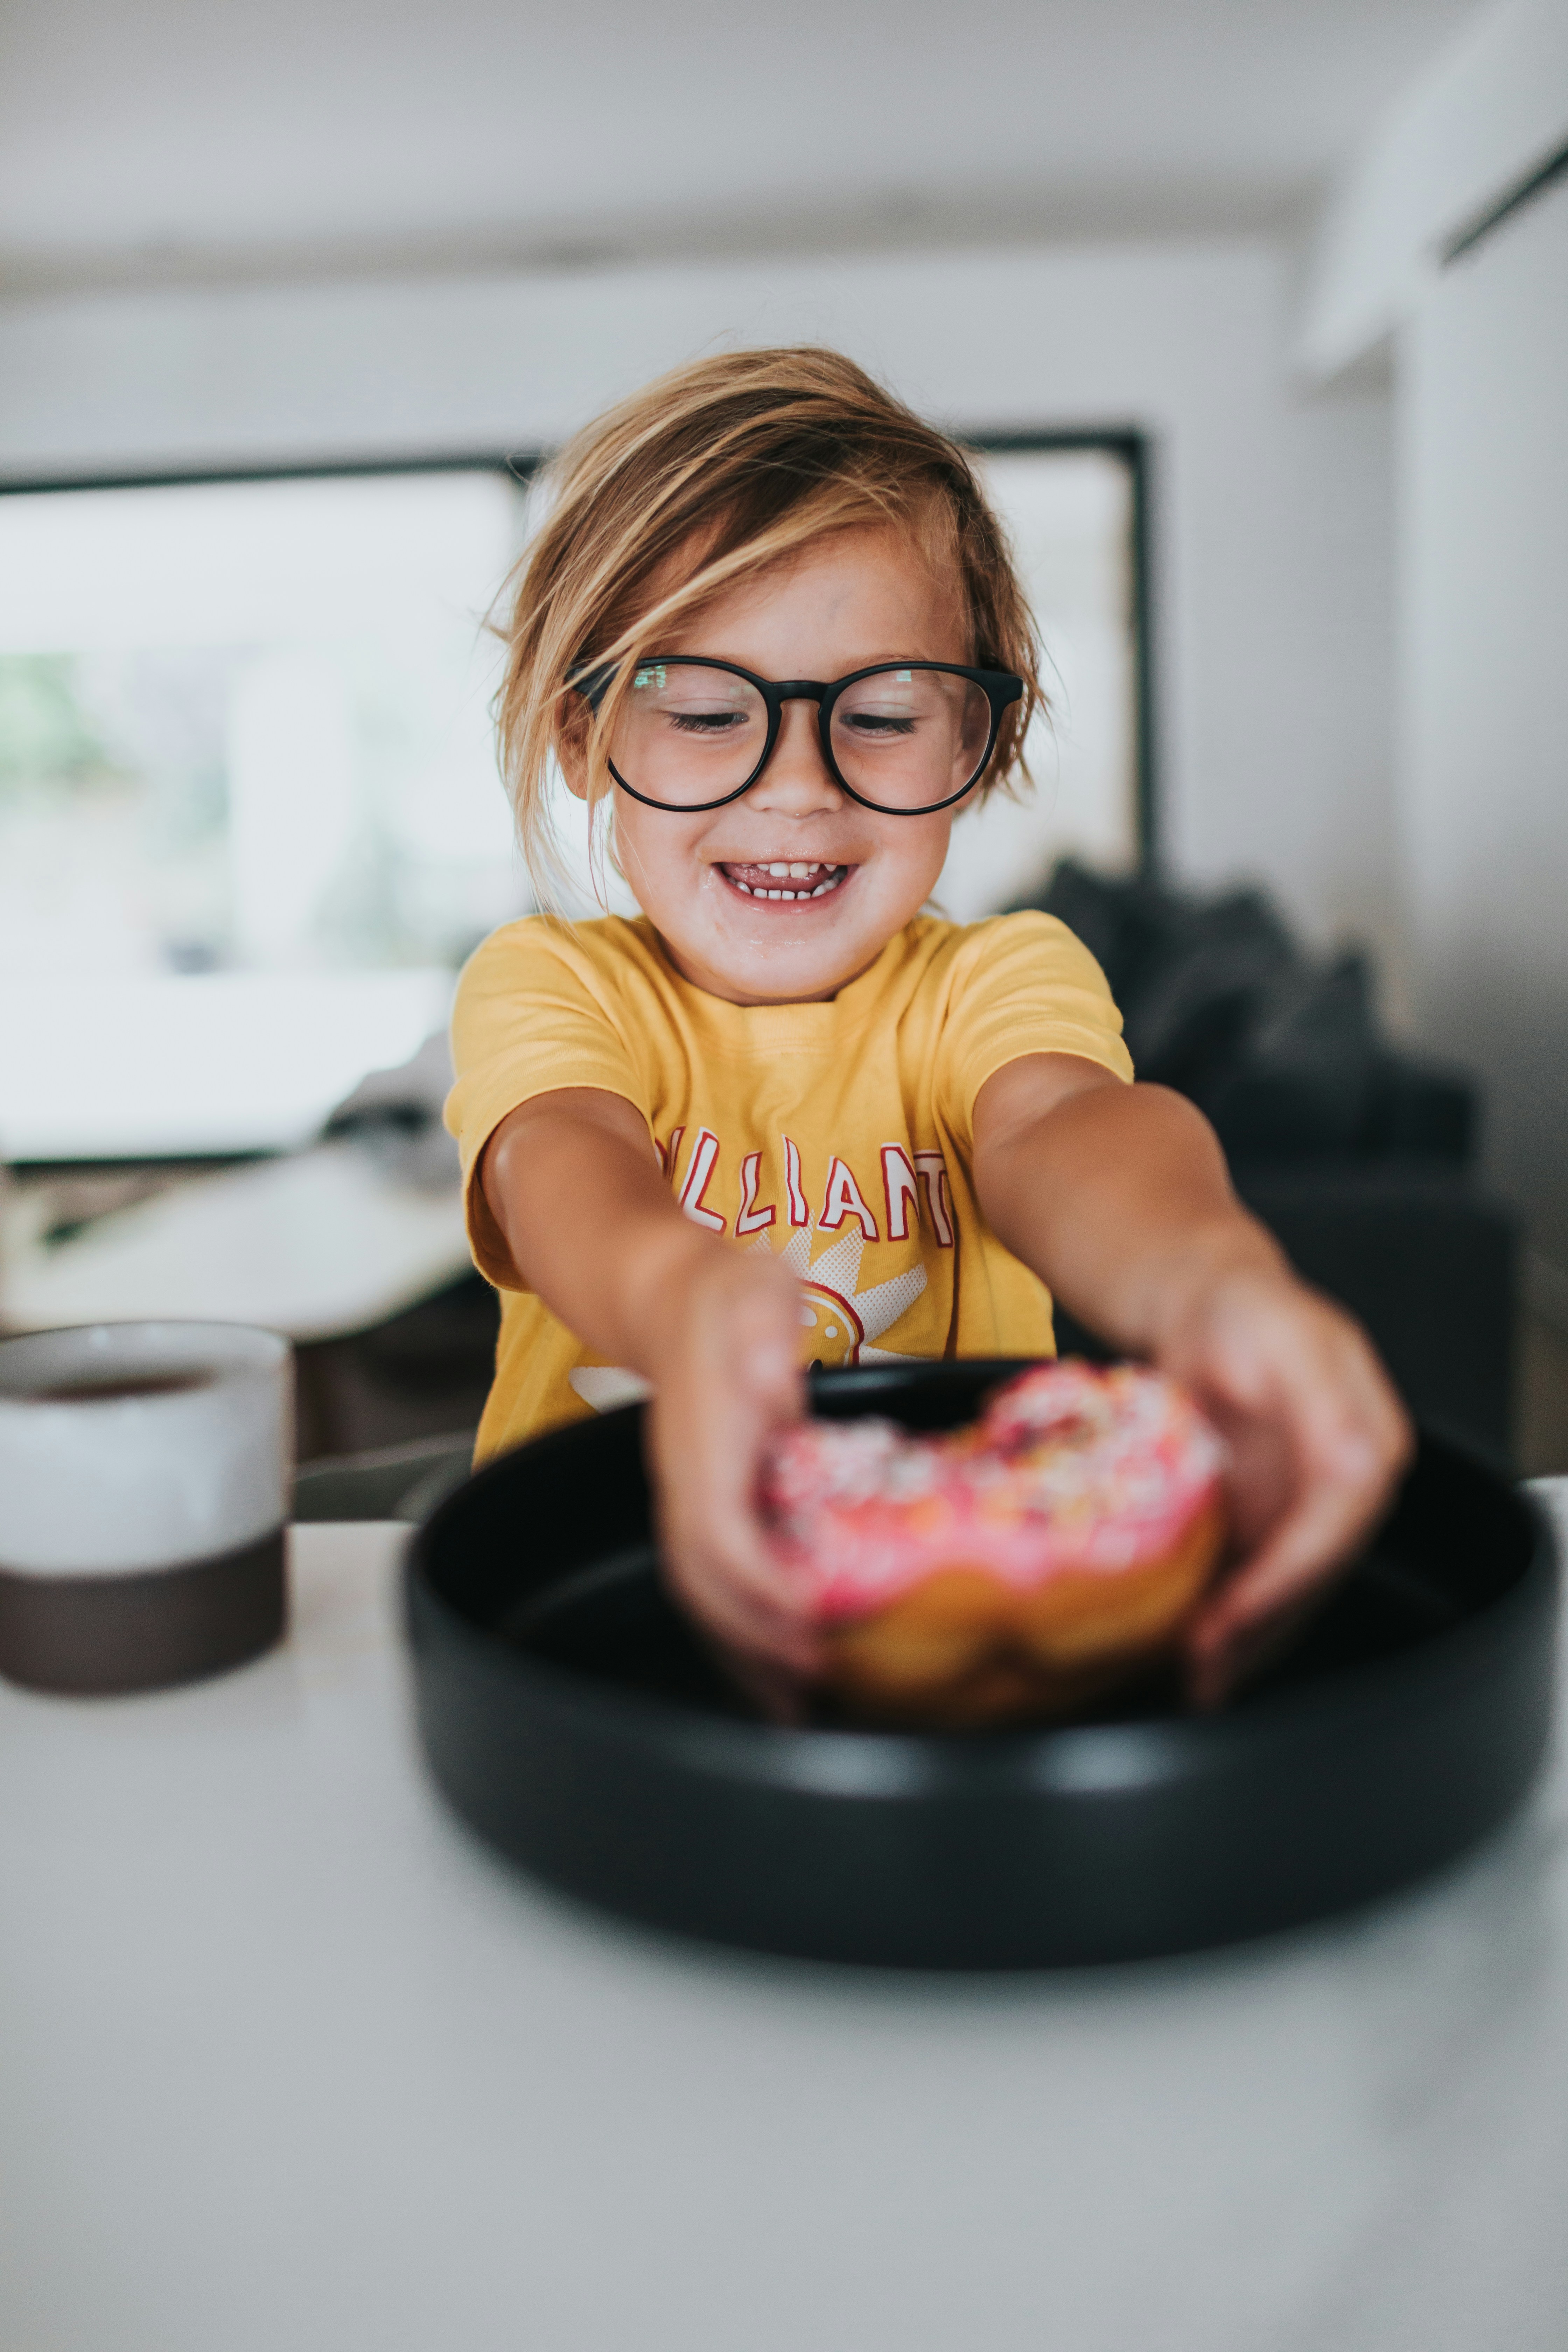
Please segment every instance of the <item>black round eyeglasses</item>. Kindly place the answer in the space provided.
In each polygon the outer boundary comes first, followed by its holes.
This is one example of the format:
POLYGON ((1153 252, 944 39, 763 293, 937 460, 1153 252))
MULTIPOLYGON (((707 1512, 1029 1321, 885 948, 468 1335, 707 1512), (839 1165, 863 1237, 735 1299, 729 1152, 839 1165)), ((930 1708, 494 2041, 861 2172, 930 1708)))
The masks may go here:
MULTIPOLYGON (((607 764, 616 786, 647 805, 688 813, 709 811, 741 797, 757 782, 775 748, 787 700, 816 701, 823 760, 836 784, 860 805, 889 814, 925 814, 955 804, 975 788, 992 759, 1005 712, 1026 690, 1019 677, 965 666, 921 661, 876 664, 832 681, 765 679, 732 663, 694 656, 657 656, 637 663, 612 726, 607 764)), ((572 682, 596 714, 621 665, 608 664, 582 673, 572 682)))

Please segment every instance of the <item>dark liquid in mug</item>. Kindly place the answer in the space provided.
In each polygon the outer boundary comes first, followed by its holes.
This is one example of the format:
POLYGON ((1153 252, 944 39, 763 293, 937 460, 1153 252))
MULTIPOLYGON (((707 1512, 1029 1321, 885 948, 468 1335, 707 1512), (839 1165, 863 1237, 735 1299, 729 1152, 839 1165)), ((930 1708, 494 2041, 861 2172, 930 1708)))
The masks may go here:
POLYGON ((22 1394, 28 1400, 46 1402, 98 1402, 171 1395, 191 1391, 211 1384, 216 1375, 205 1368, 184 1370, 106 1373, 70 1380, 49 1387, 26 1390, 22 1394))

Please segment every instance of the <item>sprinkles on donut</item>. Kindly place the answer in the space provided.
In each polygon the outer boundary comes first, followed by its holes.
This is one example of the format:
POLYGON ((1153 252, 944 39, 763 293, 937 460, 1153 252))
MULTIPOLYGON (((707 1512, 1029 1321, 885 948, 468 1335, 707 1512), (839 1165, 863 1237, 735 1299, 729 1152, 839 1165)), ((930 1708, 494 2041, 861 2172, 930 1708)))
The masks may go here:
POLYGON ((805 1587, 825 1648, 824 1684, 849 1705, 878 1715, 944 1723, 982 1723, 1064 1709, 1100 1693, 1167 1654, 1211 1578, 1224 1541, 1220 1442, 1184 1390, 1160 1372, 1127 1363, 1104 1370, 1070 1360, 1029 1369, 993 1393, 976 1423, 936 1436, 912 1436, 887 1420, 804 1421, 773 1441, 762 1481, 763 1511, 779 1562, 805 1587))

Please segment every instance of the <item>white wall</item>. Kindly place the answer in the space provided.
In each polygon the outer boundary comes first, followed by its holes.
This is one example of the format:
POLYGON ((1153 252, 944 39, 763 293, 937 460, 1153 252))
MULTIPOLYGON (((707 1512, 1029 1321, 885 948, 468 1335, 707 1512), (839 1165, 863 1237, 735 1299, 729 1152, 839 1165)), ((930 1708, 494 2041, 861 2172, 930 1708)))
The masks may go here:
POLYGON ((1300 321, 1299 349, 1304 368, 1320 379, 1344 366, 1407 315, 1438 271, 1445 244, 1468 229, 1552 155, 1568 136, 1568 12, 1559 0, 1500 0, 1479 10, 1391 105, 1350 161, 1323 211, 1300 321))
POLYGON ((1561 0, 1494 0, 1397 99, 1347 164, 1326 208, 1295 331, 1303 372, 1321 383, 1387 340, 1393 344, 1396 457, 1396 604, 1400 626, 1394 875, 1408 1004, 1420 1033, 1478 1067, 1487 1088, 1492 1171, 1529 1215, 1534 1305, 1568 1331, 1568 190, 1560 184, 1527 202, 1452 263, 1444 252, 1525 184, 1568 139, 1568 13, 1561 0))
POLYGON ((1432 284, 1407 329, 1401 350, 1401 605, 1405 619, 1399 832, 1417 1016, 1426 1034, 1483 1069, 1489 1094, 1494 1165, 1531 1214, 1539 1303, 1568 1328, 1568 187, 1561 186, 1527 207, 1432 284))
POLYGON ((1211 242, 638 268, 602 272, 117 294, 0 305, 0 472, 40 476, 127 467, 536 446, 556 441, 605 402, 658 368, 721 341, 826 338, 862 357, 923 410, 971 429, 1134 423, 1155 436, 1164 839, 1175 866, 1196 878, 1251 873, 1270 882, 1312 932, 1384 931, 1389 900, 1390 465, 1386 400, 1373 392, 1313 401, 1287 381, 1287 265, 1268 244, 1211 242))

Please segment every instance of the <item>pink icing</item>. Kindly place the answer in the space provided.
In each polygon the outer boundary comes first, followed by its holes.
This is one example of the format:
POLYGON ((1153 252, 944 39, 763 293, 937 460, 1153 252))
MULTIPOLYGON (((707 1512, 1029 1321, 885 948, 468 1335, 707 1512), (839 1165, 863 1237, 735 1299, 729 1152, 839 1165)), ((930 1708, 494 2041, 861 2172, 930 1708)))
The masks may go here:
POLYGON ((941 1567, 958 1565, 982 1570, 1019 1589, 1031 1589, 1066 1571, 1115 1572, 1166 1554, 1219 1491, 1220 1442, 1183 1390, 1157 1371, 1129 1364, 1100 1370, 1073 1360, 1026 1371, 993 1394, 978 1424, 937 1437, 912 1437, 887 1420, 806 1421, 780 1434, 770 1449, 761 1496, 777 1555, 811 1588, 814 1612, 826 1620, 868 1613, 941 1567))

